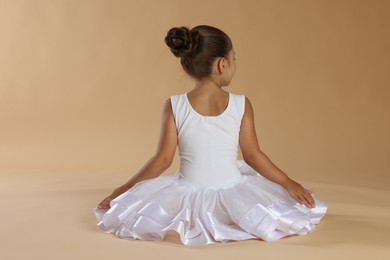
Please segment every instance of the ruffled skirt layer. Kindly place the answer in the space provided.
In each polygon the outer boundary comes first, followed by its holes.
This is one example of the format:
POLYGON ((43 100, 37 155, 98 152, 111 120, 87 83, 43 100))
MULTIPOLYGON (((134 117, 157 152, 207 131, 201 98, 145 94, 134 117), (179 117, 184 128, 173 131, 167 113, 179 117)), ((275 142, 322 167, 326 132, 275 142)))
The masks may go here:
POLYGON ((109 209, 93 209, 98 222, 98 226, 104 231, 125 239, 154 240, 162 240, 168 230, 176 231, 184 245, 201 245, 258 238, 270 242, 291 235, 304 235, 312 231, 326 213, 328 205, 312 196, 316 204, 316 208, 309 208, 298 203, 293 199, 283 187, 267 179, 255 171, 242 160, 237 160, 239 169, 244 178, 241 180, 226 187, 213 188, 207 187, 195 187, 181 178, 179 171, 172 175, 149 179, 139 182, 127 191, 111 201, 109 209))

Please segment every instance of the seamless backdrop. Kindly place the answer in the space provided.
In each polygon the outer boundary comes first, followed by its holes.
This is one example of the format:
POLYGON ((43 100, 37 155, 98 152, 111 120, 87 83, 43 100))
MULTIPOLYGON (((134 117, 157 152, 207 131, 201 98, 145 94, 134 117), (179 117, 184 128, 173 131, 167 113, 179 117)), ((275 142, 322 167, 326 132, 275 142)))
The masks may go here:
MULTIPOLYGON (((74 244, 52 244, 52 254, 58 257, 90 257, 99 243, 107 243, 114 248, 131 244, 101 235, 95 228, 91 209, 113 189, 135 174, 155 152, 158 139, 162 106, 167 97, 191 90, 193 82, 182 70, 179 60, 172 55, 163 41, 170 27, 208 24, 224 30, 232 39, 237 57, 237 74, 227 91, 246 95, 252 101, 260 147, 276 165, 294 179, 313 188, 321 200, 333 202, 333 223, 318 232, 335 239, 334 232, 342 227, 350 227, 348 237, 354 236, 358 244, 379 246, 383 250, 388 244, 382 239, 390 228, 377 223, 389 223, 390 117, 390 38, 388 34, 390 2, 377 0, 300 0, 290 1, 252 0, 144 1, 64 0, 0 0, 0 170, 1 204, 10 214, 4 235, 10 259, 25 256, 17 248, 33 246, 28 241, 47 243, 50 236, 63 236, 66 225, 73 226, 75 232, 88 232, 87 245, 74 244), (377 205, 379 220, 365 214, 365 219, 343 217, 341 212, 349 202, 354 205, 351 215, 373 210, 351 202, 354 198, 366 205, 377 205), (73 218, 58 226, 52 215, 64 216, 67 211, 73 218), (38 222, 43 235, 34 238, 30 232, 38 222), (22 217, 26 210, 38 212, 29 219, 22 217), (20 237, 29 229, 28 240, 20 237), (375 229, 377 237, 368 235, 375 229)), ((163 174, 168 175, 177 170, 179 163, 177 151, 174 164, 163 174)), ((28 254, 39 257, 45 251, 36 249, 28 254)), ((64 233, 70 242, 76 233, 64 233)), ((300 256, 297 248, 290 256, 300 256)), ((364 256, 367 251, 359 251, 358 256, 364 256)), ((104 250, 100 255, 113 256, 104 250)), ((308 249, 307 254, 319 254, 308 249)))

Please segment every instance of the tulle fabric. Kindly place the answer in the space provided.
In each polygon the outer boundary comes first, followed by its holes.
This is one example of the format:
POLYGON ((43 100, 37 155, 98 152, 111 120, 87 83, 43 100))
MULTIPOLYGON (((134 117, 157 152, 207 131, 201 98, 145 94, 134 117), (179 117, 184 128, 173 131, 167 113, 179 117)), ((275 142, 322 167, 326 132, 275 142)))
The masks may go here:
POLYGON ((167 231, 175 231, 180 235, 180 239, 184 245, 193 246, 251 239, 261 239, 268 242, 277 240, 287 235, 304 235, 313 231, 327 211, 328 204, 319 200, 312 195, 316 203, 316 208, 309 208, 296 202, 283 187, 265 178, 255 171, 241 159, 237 161, 243 179, 224 187, 197 187, 185 181, 180 175, 179 171, 174 174, 141 181, 127 191, 110 202, 110 209, 93 209, 98 222, 98 226, 104 231, 125 239, 154 240, 163 240, 167 231))

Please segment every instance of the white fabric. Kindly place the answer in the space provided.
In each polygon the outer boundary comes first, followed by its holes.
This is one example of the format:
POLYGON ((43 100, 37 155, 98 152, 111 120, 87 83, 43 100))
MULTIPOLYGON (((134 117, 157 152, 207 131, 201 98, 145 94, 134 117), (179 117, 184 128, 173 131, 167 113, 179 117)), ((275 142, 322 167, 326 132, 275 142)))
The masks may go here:
POLYGON ((309 208, 296 202, 282 186, 267 179, 253 169, 242 160, 237 160, 240 124, 245 109, 245 96, 229 93, 228 107, 219 116, 204 116, 195 111, 188 100, 187 93, 170 97, 179 141, 180 169, 174 174, 141 181, 124 193, 111 201, 110 209, 93 209, 100 228, 123 239, 162 240, 168 230, 173 230, 180 234, 181 242, 186 245, 201 245, 256 238, 266 241, 273 241, 289 235, 303 235, 313 231, 327 211, 328 204, 313 197, 316 203, 316 208, 309 208))

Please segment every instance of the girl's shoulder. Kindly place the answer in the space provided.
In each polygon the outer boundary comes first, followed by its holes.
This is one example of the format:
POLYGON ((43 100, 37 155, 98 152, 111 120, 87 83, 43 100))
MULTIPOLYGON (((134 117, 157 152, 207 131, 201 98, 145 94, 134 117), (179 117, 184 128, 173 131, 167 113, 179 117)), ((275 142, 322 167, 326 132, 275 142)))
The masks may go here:
POLYGON ((183 103, 185 99, 186 92, 181 92, 183 93, 171 94, 173 95, 169 96, 168 100, 170 100, 171 104, 172 102, 172 105, 176 103, 181 102, 183 103))
POLYGON ((229 92, 230 96, 232 99, 233 100, 229 101, 229 105, 232 107, 234 106, 239 113, 240 117, 240 119, 243 115, 245 111, 246 96, 243 94, 239 93, 229 92))
POLYGON ((233 92, 229 92, 230 95, 237 97, 241 97, 241 98, 245 97, 245 95, 240 93, 233 92))
POLYGON ((173 94, 170 96, 168 97, 171 99, 176 99, 182 97, 184 97, 184 94, 185 96, 187 92, 180 92, 182 93, 173 94))

